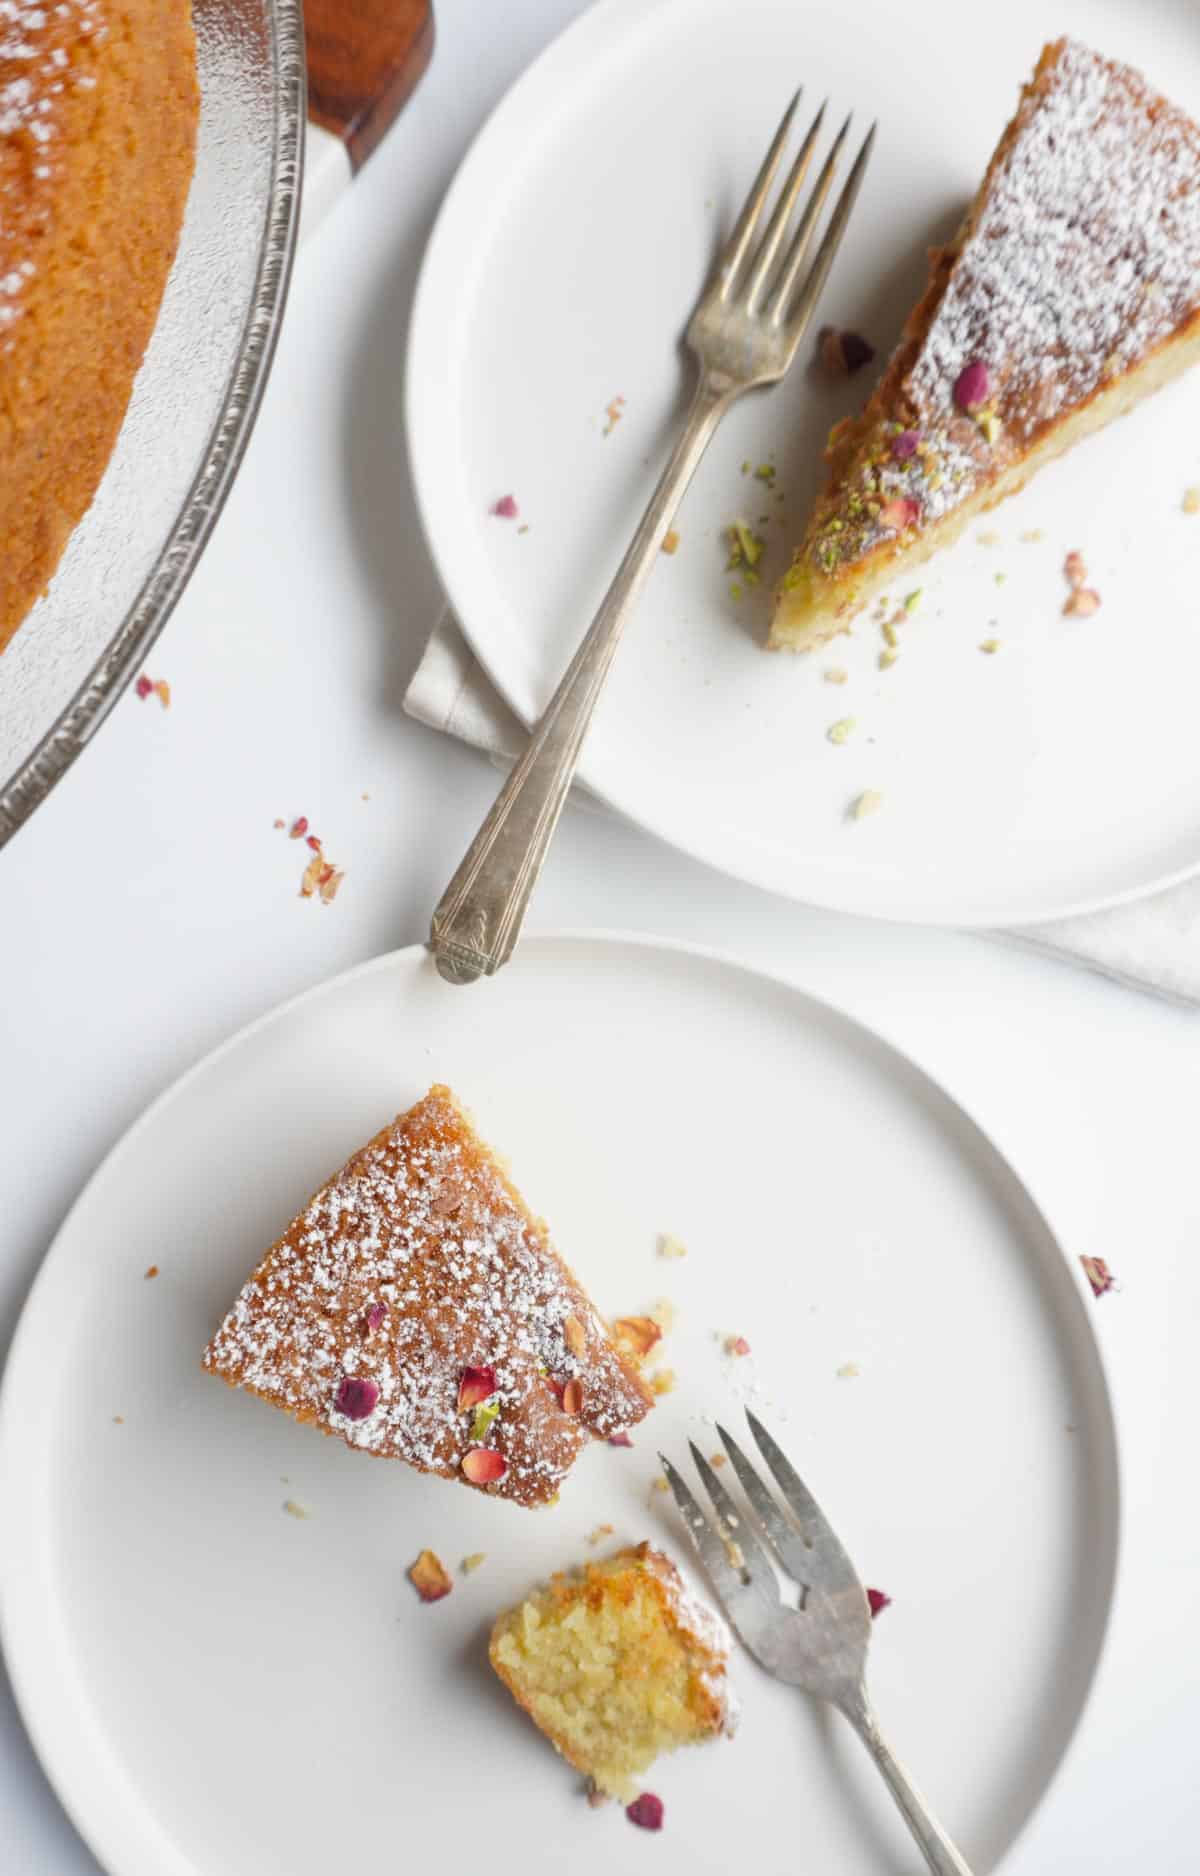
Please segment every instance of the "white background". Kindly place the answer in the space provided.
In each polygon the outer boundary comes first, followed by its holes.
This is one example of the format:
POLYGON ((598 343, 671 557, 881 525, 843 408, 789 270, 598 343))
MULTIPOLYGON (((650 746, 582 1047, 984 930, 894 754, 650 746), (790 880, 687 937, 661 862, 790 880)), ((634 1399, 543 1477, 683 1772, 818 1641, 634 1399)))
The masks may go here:
MULTIPOLYGON (((488 765, 404 719, 400 699, 439 598, 413 515, 401 426, 401 369, 414 272, 437 202, 470 135, 508 83, 577 7, 570 0, 441 1, 435 61, 396 131, 301 257, 274 377, 238 487, 197 576, 149 666, 173 686, 172 710, 129 696, 46 806, 0 857, 5 991, 0 1058, 0 1319, 6 1341, 40 1257, 83 1179, 150 1098, 226 1033, 280 999, 364 957, 423 937, 431 906, 496 787, 488 765), (305 812, 348 880, 332 908, 296 898, 302 853, 271 822, 305 812)), ((728 882, 597 816, 572 813, 564 823, 535 905, 536 923, 636 927, 703 941, 789 973, 893 1036, 970 1105, 1032 1184, 1071 1246, 1107 1257, 1124 1287, 1096 1305, 1122 1423, 1127 1523, 1116 1621, 1095 1699, 1068 1767, 1007 1866, 1009 1872, 1194 1871, 1200 1862, 1200 1801, 1194 1753, 1200 1730, 1200 1507, 1196 1501, 1200 1302, 1196 1183, 1200 1018, 985 939, 866 925, 785 905, 728 882)), ((28 1876, 94 1876, 95 1864, 56 1805, 7 1698, 0 1708, 0 1867, 28 1876)))

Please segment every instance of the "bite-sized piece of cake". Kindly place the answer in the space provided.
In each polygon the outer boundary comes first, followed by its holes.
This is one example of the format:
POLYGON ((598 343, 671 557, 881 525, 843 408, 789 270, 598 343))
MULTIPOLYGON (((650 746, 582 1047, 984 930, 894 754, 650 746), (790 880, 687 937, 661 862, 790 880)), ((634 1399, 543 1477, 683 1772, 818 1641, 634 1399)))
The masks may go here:
POLYGON ((0 651, 43 590, 103 474, 154 324, 181 228, 192 169, 199 106, 189 0, 0 0, 0 651))
POLYGON ((556 1575, 548 1586, 496 1620, 488 1650, 494 1670, 558 1751, 602 1792, 627 1801, 638 1778, 661 1753, 733 1731, 737 1707, 725 1677, 730 1641, 723 1623, 688 1593, 673 1562, 645 1542, 571 1575, 556 1575))
POLYGON ((1022 487, 1040 467, 1171 379, 1200 356, 1200 128, 1151 89, 1137 73, 1068 39, 1047 45, 955 241, 931 254, 930 282, 862 416, 837 425, 830 438, 827 484, 776 598, 770 646, 806 650, 828 641, 878 590, 957 537, 972 518, 1022 487))
POLYGON ((383 1130, 319 1191, 252 1275, 203 1355, 206 1369, 363 1450, 476 1486, 531 1507, 551 1499, 589 1436, 611 1437, 641 1420, 654 1400, 635 1364, 616 1347, 603 1321, 448 1088, 438 1087, 383 1130))

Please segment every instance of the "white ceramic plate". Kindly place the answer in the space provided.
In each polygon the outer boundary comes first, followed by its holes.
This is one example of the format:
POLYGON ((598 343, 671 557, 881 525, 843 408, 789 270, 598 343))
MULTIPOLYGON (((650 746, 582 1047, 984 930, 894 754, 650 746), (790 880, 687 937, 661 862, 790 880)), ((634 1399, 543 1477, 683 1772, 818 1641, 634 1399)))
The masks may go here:
MULTIPOLYGON (((1200 693, 1200 635, 1194 627, 1200 521, 1181 512, 1184 489, 1200 480, 1200 375, 1195 374, 1049 471, 990 521, 998 546, 970 537, 918 576, 924 592, 893 669, 879 672, 877 626, 806 659, 761 654, 769 594, 808 509, 829 424, 862 401, 870 372, 831 388, 797 367, 782 388, 744 403, 725 423, 681 511, 679 552, 659 565, 618 659, 582 764, 589 785, 634 820, 717 867, 787 895, 862 913, 962 924, 1021 924, 1140 894, 1200 867, 1200 769, 1195 760, 1194 698, 1200 693), (722 529, 768 514, 765 588, 733 601, 722 529), (1104 604, 1092 619, 1063 619, 1063 558, 1080 549, 1104 604), (866 787, 882 790, 885 806, 870 822, 847 823, 846 805, 866 787), (775 461, 779 503, 740 464, 775 461), (844 747, 825 740, 828 725, 851 714, 858 728, 844 747), (821 681, 829 664, 850 671, 843 689, 821 681)), ((1140 66, 1182 104, 1200 112, 1200 23, 1190 0, 1061 0, 1050 19, 1040 0, 965 10, 957 0, 866 0, 849 15, 844 0, 608 0, 572 27, 519 82, 482 132, 449 194, 424 263, 409 358, 409 425, 420 509, 447 593, 483 666, 526 721, 544 705, 631 534, 674 433, 690 377, 677 339, 793 85, 881 125, 877 154, 820 316, 865 332, 885 355, 923 282, 925 245, 954 229, 1048 31, 1073 33, 1140 66), (511 491, 530 530, 488 516, 489 505, 511 491), (605 407, 619 394, 624 414, 607 437, 605 407)))
MULTIPOLYGON (((670 1503, 650 1490, 656 1447, 677 1455, 752 1398, 808 1476, 869 1581, 895 1598, 876 1632, 869 1671, 880 1713, 984 1876, 1045 1790, 1075 1725, 1097 1660, 1113 1578, 1117 1511, 1113 1432, 1083 1284, 1015 1175, 973 1123, 911 1063, 845 1017, 784 985, 703 956, 629 939, 533 939, 482 996, 448 989, 420 950, 385 958, 282 1008, 219 1050, 155 1105, 101 1168, 62 1229, 27 1306, 6 1379, 0 1428, 4 1641, 23 1712, 52 1779, 103 1863, 118 1876, 319 1876, 370 1869, 606 1872, 651 1851, 615 1807, 599 1815, 491 1676, 483 1652, 491 1618, 542 1574, 589 1554, 586 1537, 601 1522, 685 1553, 670 1503), (680 1314, 667 1346, 680 1380, 630 1450, 585 1453, 554 1511, 535 1515, 360 1456, 200 1374, 201 1346, 258 1256, 319 1180, 437 1076, 465 1097, 603 1309, 636 1310, 668 1295, 680 1314), (450 1563, 481 1550, 488 1562, 433 1608, 418 1603, 404 1570, 426 1544, 450 1563), (719 1338, 732 1331, 753 1344, 746 1362, 725 1357, 719 1338), (660 1231, 688 1244, 681 1263, 656 1257, 660 1231)), ((738 1739, 662 1763, 648 1782, 667 1802, 667 1827, 651 1852, 663 1876, 751 1867, 762 1876, 808 1869, 859 1876, 915 1863, 857 1741, 741 1657, 735 1669, 746 1712, 738 1739)))

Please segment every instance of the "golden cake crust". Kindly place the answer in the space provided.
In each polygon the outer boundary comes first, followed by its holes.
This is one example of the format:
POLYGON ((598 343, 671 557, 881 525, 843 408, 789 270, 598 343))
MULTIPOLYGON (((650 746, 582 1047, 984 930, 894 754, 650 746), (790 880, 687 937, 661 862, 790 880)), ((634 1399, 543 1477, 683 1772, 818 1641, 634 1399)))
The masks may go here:
POLYGON ((837 632, 881 584, 953 539, 970 517, 1019 489, 1041 465, 1192 362, 1200 334, 1200 129, 1132 71, 1068 39, 1046 46, 954 243, 930 253, 930 280, 863 415, 836 427, 829 442, 827 485, 777 597, 771 644, 807 648, 837 632), (979 377, 980 395, 968 396, 964 377, 970 369, 979 377))
POLYGON ((107 464, 157 313, 179 234, 193 162, 198 100, 189 0, 0 0, 0 541, 0 651, 44 589, 107 464))
POLYGON ((447 1087, 435 1086, 425 1098, 374 1137, 315 1197, 261 1262, 210 1343, 203 1358, 206 1369, 371 1454, 403 1460, 417 1469, 476 1484, 462 1470, 466 1455, 483 1450, 501 1456, 503 1475, 479 1487, 529 1506, 550 1501, 589 1436, 609 1437, 641 1421, 654 1399, 634 1365, 614 1344, 606 1326, 447 1087), (486 1423, 477 1438, 477 1406, 459 1409, 460 1388, 467 1369, 492 1370, 495 1385, 484 1402, 486 1423), (360 1418, 361 1399, 347 1404, 346 1381, 365 1384, 378 1398, 360 1418))

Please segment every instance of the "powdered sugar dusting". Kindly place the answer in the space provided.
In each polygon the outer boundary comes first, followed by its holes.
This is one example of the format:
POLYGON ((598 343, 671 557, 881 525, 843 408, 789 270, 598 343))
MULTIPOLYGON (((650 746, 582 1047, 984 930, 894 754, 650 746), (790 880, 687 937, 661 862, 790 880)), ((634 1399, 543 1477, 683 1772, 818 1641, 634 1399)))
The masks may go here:
POLYGON ((531 1504, 551 1498, 590 1432, 605 1438, 641 1420, 651 1401, 646 1389, 613 1347, 604 1323, 470 1128, 447 1089, 438 1088, 383 1132, 320 1191, 248 1282, 205 1354, 207 1368, 368 1451, 454 1477, 473 1444, 497 1449, 508 1465, 494 1492, 531 1504), (463 1370, 485 1364, 496 1373, 486 1424, 458 1407, 463 1370), (378 1388, 371 1411, 357 1419, 337 1410, 347 1378, 378 1388), (558 1391, 571 1378, 579 1380, 583 1401, 577 1415, 564 1412, 558 1391), (568 1349, 563 1325, 572 1317, 583 1329, 580 1354, 568 1349))
MULTIPOLYGON (((1022 99, 1012 135, 990 174, 975 221, 949 269, 942 296, 909 370, 896 384, 889 408, 863 438, 839 488, 830 491, 803 554, 819 573, 834 573, 912 526, 933 524, 1027 451, 1052 424, 1145 358, 1200 310, 1200 131, 1186 115, 1152 92, 1138 74, 1068 39, 1055 47, 1022 99), (974 366, 988 382, 986 406, 967 412, 955 403, 955 385, 974 366)), ((797 584, 798 567, 783 584, 797 584)))
POLYGON ((46 186, 54 176, 62 109, 75 91, 95 88, 95 75, 87 69, 91 46, 101 44, 108 31, 102 0, 48 0, 48 4, 32 4, 27 0, 0 0, 0 331, 16 322, 22 309, 21 296, 36 267, 25 251, 44 229, 48 215, 46 186))

